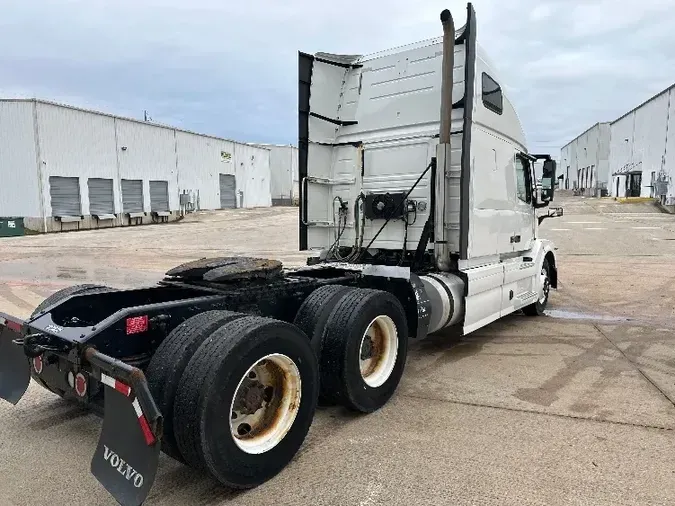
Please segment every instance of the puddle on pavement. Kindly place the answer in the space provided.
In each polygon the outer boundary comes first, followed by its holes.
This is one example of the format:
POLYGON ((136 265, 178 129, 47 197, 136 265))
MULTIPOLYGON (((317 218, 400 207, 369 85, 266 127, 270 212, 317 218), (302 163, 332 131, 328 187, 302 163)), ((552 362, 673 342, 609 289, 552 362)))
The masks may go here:
POLYGON ((615 316, 586 313, 554 309, 545 310, 544 314, 550 317, 559 319, 582 320, 590 320, 614 322, 624 322, 633 321, 633 318, 619 317, 615 316))

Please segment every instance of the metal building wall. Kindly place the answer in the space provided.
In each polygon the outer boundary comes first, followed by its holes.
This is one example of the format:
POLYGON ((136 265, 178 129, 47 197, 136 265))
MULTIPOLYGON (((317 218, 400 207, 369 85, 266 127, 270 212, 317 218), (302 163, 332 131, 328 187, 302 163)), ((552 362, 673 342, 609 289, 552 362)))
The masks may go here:
POLYGON ((293 146, 282 146, 270 145, 265 147, 269 148, 270 152, 271 188, 272 200, 272 205, 291 205, 293 202, 294 188, 294 183, 298 178, 298 167, 297 148, 293 146))
MULTIPOLYGON (((52 218, 54 213, 51 204, 49 176, 78 177, 79 181, 82 216, 90 216, 89 201, 88 178, 117 179, 117 170, 115 120, 111 117, 58 106, 52 104, 36 102, 36 115, 38 126, 38 145, 42 167, 42 196, 46 219, 45 224, 47 231, 55 231, 94 227, 89 218, 85 221, 68 223, 58 222, 52 218)), ((114 184, 115 202, 120 201, 114 184)), ((122 211, 116 204, 116 212, 122 211)))
POLYGON ((631 178, 641 177, 639 192, 641 197, 657 197, 651 178, 664 180, 668 187, 663 203, 667 205, 675 205, 674 187, 672 181, 675 176, 675 103, 675 89, 670 89, 654 97, 634 110, 626 114, 611 124, 610 171, 613 177, 612 196, 626 197, 626 185, 630 186, 631 178))
POLYGON ((149 181, 167 181, 169 192, 169 205, 171 210, 178 210, 178 185, 176 155, 176 132, 171 129, 154 126, 149 124, 121 119, 115 119, 117 142, 117 152, 119 167, 119 179, 143 180, 143 208, 146 213, 151 212, 151 205, 149 181))
POLYGON ((243 144, 235 144, 233 157, 237 187, 238 207, 268 207, 272 205, 271 190, 270 151, 265 148, 243 144))
POLYGON ((610 176, 609 161, 610 129, 608 123, 597 123, 561 149, 560 167, 562 172, 568 180, 568 189, 583 188, 586 195, 595 195, 598 189, 608 188, 611 180, 610 176))
POLYGON ((666 194, 662 201, 663 205, 671 206, 671 210, 675 212, 675 88, 669 89, 669 106, 668 113, 667 136, 665 145, 662 169, 659 174, 666 185, 666 194))
POLYGON ((34 102, 18 101, 0 101, 0 217, 21 217, 38 218, 42 216, 40 201, 36 146, 35 141, 34 102))
POLYGON ((292 152, 292 164, 294 172, 293 171, 292 194, 292 199, 293 205, 299 205, 299 166, 298 159, 299 153, 297 148, 294 148, 292 152))
POLYGON ((188 192, 196 209, 220 209, 219 183, 219 174, 234 174, 234 143, 184 132, 176 131, 176 146, 178 177, 178 193, 188 192))
POLYGON ((561 187, 564 189, 572 189, 576 180, 576 150, 574 149, 575 145, 571 143, 564 146, 561 150, 560 165, 560 169, 559 169, 564 176, 561 187))
POLYGON ((597 182, 609 192, 609 186, 612 180, 611 173, 609 166, 611 132, 609 123, 600 123, 598 126, 598 148, 597 182))

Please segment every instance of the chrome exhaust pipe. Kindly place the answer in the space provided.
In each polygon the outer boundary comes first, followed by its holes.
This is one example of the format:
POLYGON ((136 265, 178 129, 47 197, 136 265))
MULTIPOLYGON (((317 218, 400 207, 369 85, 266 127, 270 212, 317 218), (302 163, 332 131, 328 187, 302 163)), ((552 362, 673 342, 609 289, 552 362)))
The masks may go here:
POLYGON ((455 27, 453 18, 449 10, 445 9, 440 16, 443 28, 443 53, 441 83, 441 99, 439 144, 437 148, 437 165, 435 187, 436 191, 434 217, 434 255, 437 268, 441 271, 450 271, 450 258, 445 226, 447 175, 451 166, 451 148, 450 144, 452 107, 453 103, 452 94, 454 84, 453 80, 455 33, 455 27))

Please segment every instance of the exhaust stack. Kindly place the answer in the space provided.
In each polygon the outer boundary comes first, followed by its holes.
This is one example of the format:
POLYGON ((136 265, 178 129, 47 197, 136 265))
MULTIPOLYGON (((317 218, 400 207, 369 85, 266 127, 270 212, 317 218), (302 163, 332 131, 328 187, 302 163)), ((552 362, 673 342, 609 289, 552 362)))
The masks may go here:
POLYGON ((440 126, 439 137, 439 144, 437 148, 437 158, 435 207, 434 232, 435 239, 434 248, 435 261, 438 269, 442 271, 450 271, 450 259, 445 227, 447 174, 450 170, 451 164, 451 129, 453 79, 455 32, 454 20, 449 10, 445 9, 440 16, 443 28, 443 53, 442 68, 440 126))

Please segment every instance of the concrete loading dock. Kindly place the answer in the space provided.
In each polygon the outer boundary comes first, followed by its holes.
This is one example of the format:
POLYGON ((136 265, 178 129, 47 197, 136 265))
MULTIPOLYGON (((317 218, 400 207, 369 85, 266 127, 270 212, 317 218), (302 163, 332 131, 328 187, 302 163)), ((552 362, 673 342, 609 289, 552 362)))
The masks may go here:
MULTIPOLYGON (((603 200, 555 199, 565 210, 565 216, 542 224, 542 233, 559 244, 561 289, 552 295, 550 318, 530 319, 515 315, 458 341, 443 335, 413 348, 399 394, 381 412, 363 418, 336 408, 327 409, 317 415, 309 437, 295 461, 270 484, 242 494, 230 491, 165 457, 149 504, 174 505, 195 503, 256 505, 281 504, 572 504, 672 504, 675 500, 672 431, 675 427, 674 348, 675 275, 670 267, 675 259, 675 221, 645 205, 611 205, 603 200)), ((183 261, 208 255, 255 253, 298 265, 305 257, 296 247, 297 209, 232 210, 191 217, 176 225, 3 239, 0 244, 0 300, 3 307, 25 317, 43 297, 63 286, 85 282, 107 283, 116 286, 136 286, 155 282, 165 270, 183 261)), ((0 406, 0 495, 11 504, 37 504, 46 496, 72 505, 114 504, 87 470, 100 425, 98 419, 34 387, 16 409, 0 406), (69 447, 68 474, 57 446, 69 447), (27 487, 27 475, 35 477, 27 487)))

